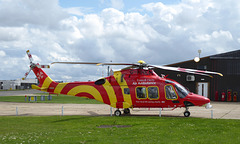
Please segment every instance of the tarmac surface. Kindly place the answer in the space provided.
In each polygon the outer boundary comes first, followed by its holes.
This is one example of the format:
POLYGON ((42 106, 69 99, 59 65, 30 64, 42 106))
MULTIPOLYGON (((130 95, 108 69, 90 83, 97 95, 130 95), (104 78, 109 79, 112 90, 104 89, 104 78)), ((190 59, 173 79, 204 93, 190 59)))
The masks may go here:
MULTIPOLYGON (((41 116, 60 115, 58 116, 67 115, 73 115, 96 116, 111 116, 111 110, 110 106, 103 104, 70 104, 36 103, 24 103, 4 102, 0 102, 0 116, 41 116)), ((211 102, 214 108, 209 109, 205 109, 205 107, 190 107, 189 110, 191 113, 190 117, 206 118, 221 119, 240 119, 240 102, 211 102)), ((157 116, 161 115, 163 117, 184 117, 183 114, 186 108, 178 108, 174 110, 168 109, 161 109, 157 108, 153 109, 135 109, 131 110, 131 116, 157 116)), ((24 95, 28 93, 28 95, 34 93, 39 93, 39 91, 35 91, 29 90, 31 91, 24 91, 19 94, 17 90, 18 95, 24 95)), ((4 91, 0 91, 0 97, 6 94, 1 94, 4 91)), ((114 112, 116 110, 112 107, 112 116, 114 112)), ((12 92, 10 93, 16 95, 16 92, 12 92)))

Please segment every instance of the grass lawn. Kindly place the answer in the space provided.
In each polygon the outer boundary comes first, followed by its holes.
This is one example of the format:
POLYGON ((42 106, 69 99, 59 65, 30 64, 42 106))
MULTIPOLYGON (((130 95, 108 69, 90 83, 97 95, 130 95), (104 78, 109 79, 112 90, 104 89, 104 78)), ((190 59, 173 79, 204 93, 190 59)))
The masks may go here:
MULTIPOLYGON (((37 96, 37 101, 35 102, 30 102, 33 103, 64 103, 81 104, 102 104, 102 103, 95 100, 86 98, 71 96, 62 95, 56 96, 57 95, 52 95, 52 100, 49 101, 47 98, 47 94, 45 97, 45 101, 41 101, 40 96, 37 96)), ((25 96, 1 96, 0 98, 0 102, 18 102, 29 103, 28 98, 26 102, 25 100, 25 96)))
POLYGON ((139 116, 109 117, 69 116, 48 116, 26 117, 4 116, 0 116, 0 143, 75 143, 115 143, 113 144, 125 143, 129 144, 136 143, 150 143, 154 144, 159 143, 176 143, 180 144, 191 143, 202 143, 213 144, 230 143, 232 144, 240 142, 240 120, 208 119, 194 118, 158 117, 143 117, 139 116), (101 126, 105 128, 98 128, 101 126))

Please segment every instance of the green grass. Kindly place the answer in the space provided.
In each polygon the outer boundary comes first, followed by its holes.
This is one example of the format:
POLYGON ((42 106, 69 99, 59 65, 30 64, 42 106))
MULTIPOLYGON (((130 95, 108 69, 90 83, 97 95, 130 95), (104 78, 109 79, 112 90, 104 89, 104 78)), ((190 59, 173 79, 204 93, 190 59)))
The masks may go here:
POLYGON ((92 99, 78 97, 72 96, 61 95, 57 96, 56 95, 52 95, 52 100, 49 101, 47 98, 47 94, 45 97, 45 101, 41 101, 40 98, 40 96, 37 96, 37 101, 35 102, 29 102, 27 97, 27 101, 25 101, 25 96, 1 96, 0 98, 0 102, 14 102, 31 103, 61 103, 65 104, 63 103, 81 104, 102 104, 102 103, 92 99))
POLYGON ((159 143, 176 143, 180 144, 191 143, 202 143, 213 144, 230 143, 232 144, 240 142, 240 120, 208 119, 194 118, 158 117, 137 117, 132 116, 118 117, 107 117, 69 116, 62 116, 26 117, 4 116, 0 116, 0 143, 103 143, 101 144, 110 143, 116 144, 123 143, 131 144, 134 143, 148 143, 152 144, 159 143), (126 125, 131 127, 123 127, 119 128, 115 127, 105 128, 98 128, 102 125, 126 125))

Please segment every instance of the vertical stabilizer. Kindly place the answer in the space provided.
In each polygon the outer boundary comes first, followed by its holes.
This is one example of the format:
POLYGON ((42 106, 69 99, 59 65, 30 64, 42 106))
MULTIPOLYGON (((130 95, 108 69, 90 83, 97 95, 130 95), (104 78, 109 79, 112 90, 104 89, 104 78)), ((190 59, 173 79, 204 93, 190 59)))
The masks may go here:
POLYGON ((39 90, 48 92, 50 88, 51 85, 52 89, 54 89, 56 87, 57 83, 52 80, 42 69, 37 67, 36 65, 33 69, 32 69, 37 78, 39 82, 39 85, 37 86, 32 86, 33 89, 37 89, 39 90))

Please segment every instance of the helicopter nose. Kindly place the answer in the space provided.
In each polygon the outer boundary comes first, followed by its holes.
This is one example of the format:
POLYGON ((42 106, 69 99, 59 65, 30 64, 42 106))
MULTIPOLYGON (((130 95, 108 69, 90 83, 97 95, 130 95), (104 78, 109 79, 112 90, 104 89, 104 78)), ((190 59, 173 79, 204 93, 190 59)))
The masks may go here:
POLYGON ((209 103, 210 101, 210 99, 203 96, 201 96, 203 99, 204 104, 205 103, 209 103))
POLYGON ((203 105, 209 103, 210 103, 210 99, 203 96, 198 95, 198 96, 200 100, 203 105))
POLYGON ((192 94, 190 94, 186 97, 188 101, 192 103, 196 106, 202 106, 206 104, 210 103, 210 99, 206 98, 206 97, 191 93, 192 94))

